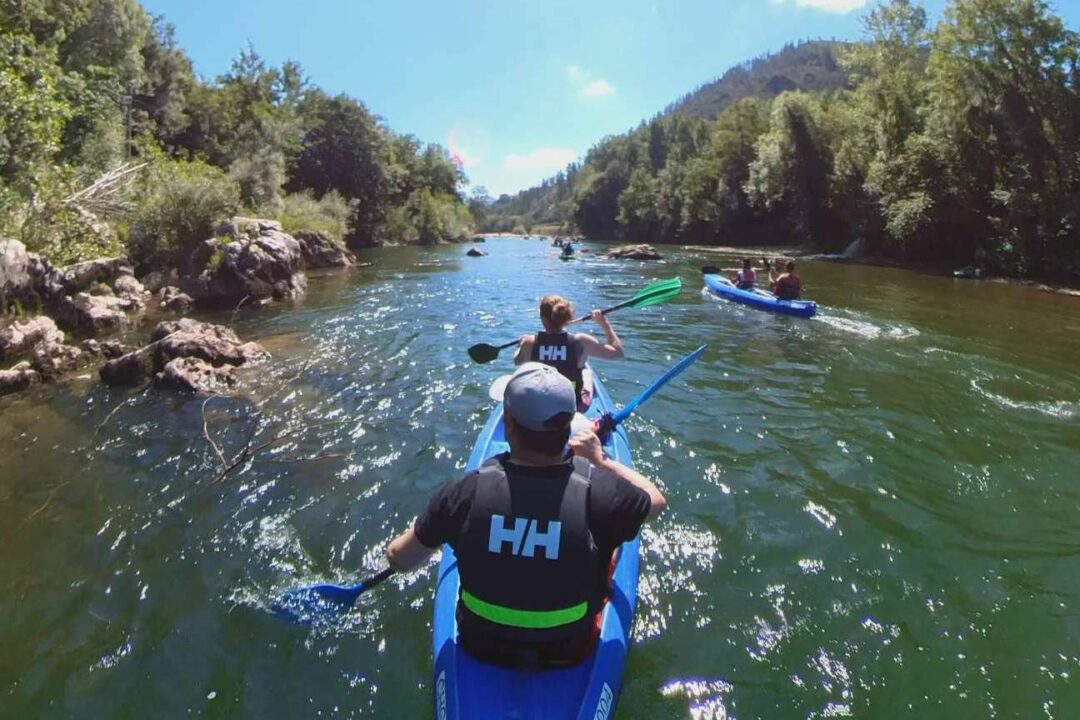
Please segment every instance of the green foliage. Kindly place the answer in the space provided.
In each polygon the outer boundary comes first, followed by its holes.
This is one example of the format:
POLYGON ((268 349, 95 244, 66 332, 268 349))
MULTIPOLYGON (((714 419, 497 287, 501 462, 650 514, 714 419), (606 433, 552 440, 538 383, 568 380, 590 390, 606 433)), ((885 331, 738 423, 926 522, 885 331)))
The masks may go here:
POLYGON ((351 213, 349 204, 342 195, 332 190, 317 200, 310 191, 286 195, 283 199, 283 208, 279 218, 285 231, 292 234, 302 230, 324 231, 336 240, 342 241, 348 230, 348 223, 351 213))
POLYGON ((179 161, 157 158, 142 178, 137 192, 138 204, 132 215, 130 245, 133 259, 142 265, 166 262, 183 262, 199 244, 213 236, 217 224, 236 213, 240 206, 239 189, 236 183, 221 170, 200 161, 179 161))

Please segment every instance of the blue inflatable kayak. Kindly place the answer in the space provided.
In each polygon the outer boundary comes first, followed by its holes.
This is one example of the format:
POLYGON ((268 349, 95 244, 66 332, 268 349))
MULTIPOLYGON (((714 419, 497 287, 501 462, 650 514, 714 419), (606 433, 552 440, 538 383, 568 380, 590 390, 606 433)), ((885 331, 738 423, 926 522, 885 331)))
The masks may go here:
POLYGON ((816 313, 816 302, 803 300, 781 300, 771 293, 761 289, 756 289, 748 291, 736 288, 728 279, 718 275, 710 274, 704 274, 704 281, 708 290, 713 294, 731 301, 760 309, 778 313, 802 317, 813 317, 816 313))
MULTIPOLYGON (((637 593, 640 540, 636 538, 620 547, 613 578, 612 593, 602 615, 601 635, 592 656, 573 668, 541 671, 516 670, 488 665, 473 659, 457 643, 456 605, 459 591, 459 578, 456 559, 451 548, 444 545, 436 592, 433 637, 434 670, 433 689, 437 720, 607 720, 612 717, 627 657, 637 593)), ((498 404, 481 432, 467 464, 467 473, 475 470, 488 458, 508 450, 504 434, 502 405, 498 404)), ((607 454, 628 466, 632 465, 627 436, 620 425, 604 445, 607 454)), ((594 373, 594 401, 587 416, 596 417, 615 409, 610 397, 594 373)))

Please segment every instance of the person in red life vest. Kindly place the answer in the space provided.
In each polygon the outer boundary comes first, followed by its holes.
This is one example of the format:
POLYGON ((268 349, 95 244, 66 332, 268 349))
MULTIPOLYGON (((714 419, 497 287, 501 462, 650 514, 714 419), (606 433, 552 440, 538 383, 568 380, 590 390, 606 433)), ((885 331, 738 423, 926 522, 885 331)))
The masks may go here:
POLYGON ((770 282, 772 290, 779 300, 797 300, 801 298, 801 278, 795 271, 795 263, 789 260, 786 264, 786 272, 775 278, 773 272, 770 268, 770 282))
POLYGON ((732 275, 731 281, 738 289, 745 290, 752 290, 756 282, 757 276, 756 272, 753 267, 753 263, 751 259, 745 259, 743 262, 743 269, 732 275))
POLYGON ((487 460, 479 470, 442 486, 411 527, 388 545, 388 565, 401 573, 416 569, 444 544, 453 548, 457 559, 461 585, 457 605, 459 639, 464 650, 483 662, 512 667, 544 668, 573 666, 589 655, 597 640, 599 615, 609 594, 609 569, 617 547, 637 536, 643 524, 656 518, 666 508, 666 499, 654 483, 635 470, 604 456, 601 442, 591 428, 571 437, 570 422, 575 413, 576 396, 572 383, 552 367, 532 362, 520 366, 508 383, 503 396, 505 433, 510 451, 487 460))
POLYGON ((557 295, 548 295, 541 300, 540 315, 543 331, 533 335, 522 336, 513 363, 520 365, 526 362, 538 362, 553 367, 573 383, 579 397, 578 408, 582 413, 591 405, 593 394, 593 384, 591 374, 585 366, 589 358, 618 360, 624 357, 622 342, 601 310, 593 310, 590 318, 599 325, 605 334, 605 341, 601 342, 589 333, 568 333, 565 328, 574 319, 574 309, 569 300, 557 295))

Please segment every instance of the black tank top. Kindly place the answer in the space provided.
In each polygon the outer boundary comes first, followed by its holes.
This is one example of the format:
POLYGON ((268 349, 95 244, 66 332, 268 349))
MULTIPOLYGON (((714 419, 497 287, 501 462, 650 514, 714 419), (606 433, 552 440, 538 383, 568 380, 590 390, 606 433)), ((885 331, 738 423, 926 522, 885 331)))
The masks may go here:
POLYGON ((583 371, 581 365, 581 358, 584 353, 584 349, 580 341, 570 337, 567 332, 555 333, 540 332, 535 335, 533 348, 530 360, 552 366, 573 383, 579 399, 583 385, 583 371))

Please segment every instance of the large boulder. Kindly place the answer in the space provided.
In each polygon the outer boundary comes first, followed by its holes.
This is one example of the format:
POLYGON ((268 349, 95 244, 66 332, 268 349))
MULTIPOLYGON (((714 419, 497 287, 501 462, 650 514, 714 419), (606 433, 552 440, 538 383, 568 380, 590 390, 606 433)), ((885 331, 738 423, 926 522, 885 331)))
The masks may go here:
POLYGON ((659 260, 663 258, 651 245, 643 244, 638 245, 628 245, 615 247, 607 253, 606 257, 613 259, 659 260))
POLYGON ((216 306, 234 306, 244 301, 261 302, 271 300, 294 299, 302 296, 306 288, 307 281, 303 271, 303 256, 299 242, 293 237, 283 232, 278 223, 271 221, 247 221, 239 224, 235 219, 228 239, 214 239, 207 241, 194 252, 193 260, 198 274, 184 279, 180 288, 201 304, 216 306))
POLYGON ((58 329, 54 321, 46 316, 38 316, 15 322, 0 329, 0 360, 29 352, 38 344, 47 342, 52 343, 62 343, 65 337, 63 332, 58 329))
POLYGON ((159 386, 185 392, 208 393, 230 388, 236 384, 235 367, 231 365, 215 366, 194 357, 175 358, 168 362, 156 377, 156 382, 159 386))
POLYGON ((55 314, 58 322, 63 326, 73 331, 91 335, 116 331, 126 327, 129 321, 127 313, 142 310, 141 299, 129 297, 96 296, 85 293, 79 293, 73 297, 63 297, 55 308, 55 314))
POLYGON ((269 354, 256 343, 242 343, 234 332, 226 327, 184 318, 177 321, 162 322, 155 328, 152 337, 161 366, 178 357, 197 357, 215 366, 255 364, 265 360, 269 354))
POLYGON ((102 381, 111 385, 138 385, 158 375, 158 381, 174 387, 184 387, 183 377, 201 377, 215 387, 220 387, 222 383, 231 384, 231 369, 238 366, 260 363, 270 356, 257 342, 242 343, 232 330, 225 327, 184 318, 179 320, 159 323, 151 337, 151 344, 105 363, 99 371, 102 381), (189 359, 201 362, 212 368, 228 368, 227 372, 207 374, 200 366, 192 363, 176 364, 168 373, 168 379, 162 377, 168 367, 179 359, 189 359))
POLYGON ((5 395, 23 390, 41 381, 40 375, 32 369, 30 363, 24 361, 7 370, 0 370, 0 395, 5 395))
POLYGON ((295 238, 299 242, 306 267, 310 268, 343 267, 352 266, 355 262, 355 257, 346 249, 334 241, 328 233, 321 231, 300 230, 296 233, 295 238))

